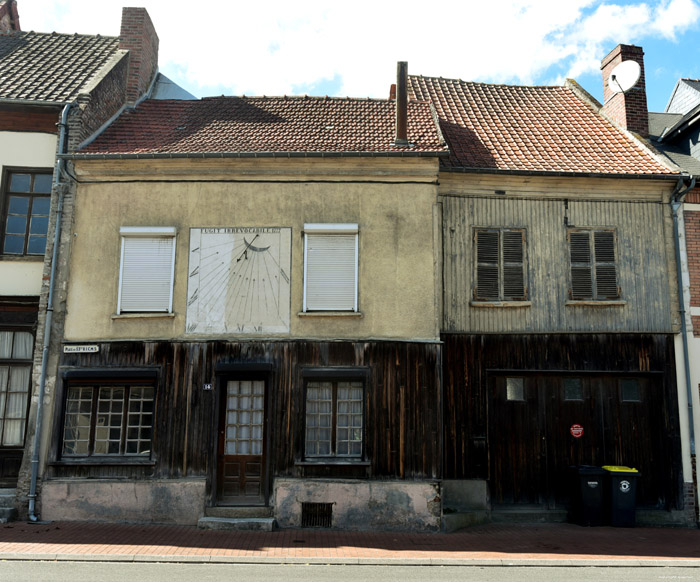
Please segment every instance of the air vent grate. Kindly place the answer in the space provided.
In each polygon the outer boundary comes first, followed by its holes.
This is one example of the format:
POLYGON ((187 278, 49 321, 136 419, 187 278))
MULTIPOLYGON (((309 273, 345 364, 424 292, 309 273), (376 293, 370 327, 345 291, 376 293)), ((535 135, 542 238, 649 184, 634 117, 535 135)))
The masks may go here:
POLYGON ((328 528, 332 527, 332 503, 324 503, 302 502, 302 522, 301 526, 304 528, 311 528, 315 527, 320 528, 328 528))

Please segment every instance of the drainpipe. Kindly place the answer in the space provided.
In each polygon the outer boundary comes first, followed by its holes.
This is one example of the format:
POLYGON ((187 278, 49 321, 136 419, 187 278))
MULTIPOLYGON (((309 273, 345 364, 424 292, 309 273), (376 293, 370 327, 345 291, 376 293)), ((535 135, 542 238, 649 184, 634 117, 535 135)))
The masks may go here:
POLYGON ((685 302, 683 290, 679 225, 678 212, 682 205, 682 199, 687 193, 695 187, 696 177, 693 176, 688 187, 683 190, 684 178, 680 179, 671 197, 671 205, 673 217, 673 226, 677 273, 677 281, 679 298, 681 321, 681 331, 683 346, 683 356, 688 404, 689 432, 691 455, 695 454, 694 424, 693 419, 692 389, 691 385, 689 351, 687 332, 685 302))
MULTIPOLYGON (((59 191, 59 196, 52 254, 46 317, 44 331, 42 357, 38 398, 36 422, 31 463, 31 479, 30 483, 28 517, 31 522, 37 522, 39 518, 35 513, 37 481, 38 477, 40 445, 41 439, 43 415, 43 404, 48 363, 48 358, 53 312, 53 295, 61 229, 64 198, 62 187, 59 191)), ((58 149, 59 155, 65 152, 67 119, 72 104, 65 105, 61 114, 58 149)), ((58 156, 55 165, 53 183, 54 187, 59 186, 63 169, 63 160, 58 156)))

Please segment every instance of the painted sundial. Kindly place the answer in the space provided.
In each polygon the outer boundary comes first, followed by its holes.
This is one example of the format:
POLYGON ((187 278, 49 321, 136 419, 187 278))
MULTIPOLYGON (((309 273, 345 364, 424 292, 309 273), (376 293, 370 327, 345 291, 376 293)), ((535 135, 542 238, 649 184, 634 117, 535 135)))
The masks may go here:
POLYGON ((205 334, 267 334, 288 333, 290 322, 290 293, 291 227, 228 227, 224 228, 190 228, 190 243, 186 326, 188 333, 205 334))

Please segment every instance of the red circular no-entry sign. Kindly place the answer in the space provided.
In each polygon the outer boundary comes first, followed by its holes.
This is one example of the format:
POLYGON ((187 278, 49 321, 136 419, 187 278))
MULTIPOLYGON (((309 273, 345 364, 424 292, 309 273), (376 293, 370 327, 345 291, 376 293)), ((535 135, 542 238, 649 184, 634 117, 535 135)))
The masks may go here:
POLYGON ((580 438, 584 435, 584 430, 582 426, 578 424, 573 424, 570 429, 570 431, 571 435, 575 438, 580 438))

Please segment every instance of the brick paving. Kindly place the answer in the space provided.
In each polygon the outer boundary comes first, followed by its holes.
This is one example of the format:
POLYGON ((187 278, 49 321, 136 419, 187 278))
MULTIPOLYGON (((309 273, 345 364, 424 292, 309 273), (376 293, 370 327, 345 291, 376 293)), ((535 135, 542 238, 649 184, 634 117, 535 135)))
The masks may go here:
POLYGON ((305 563, 464 564, 611 565, 683 565, 700 567, 700 530, 664 528, 586 528, 570 524, 507 525, 493 524, 468 528, 452 534, 433 534, 378 532, 352 532, 316 529, 280 530, 272 532, 224 531, 201 530, 190 526, 115 524, 57 522, 36 524, 14 522, 0 526, 0 559, 159 561, 203 562, 208 561, 283 563, 305 563))

